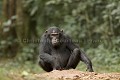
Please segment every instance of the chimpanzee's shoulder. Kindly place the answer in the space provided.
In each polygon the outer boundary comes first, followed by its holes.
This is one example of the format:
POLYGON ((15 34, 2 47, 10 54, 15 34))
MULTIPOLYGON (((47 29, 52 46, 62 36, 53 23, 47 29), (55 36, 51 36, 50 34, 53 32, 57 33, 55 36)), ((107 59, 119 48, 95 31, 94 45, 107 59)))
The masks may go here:
POLYGON ((66 40, 67 39, 71 39, 71 37, 67 34, 63 34, 66 40))

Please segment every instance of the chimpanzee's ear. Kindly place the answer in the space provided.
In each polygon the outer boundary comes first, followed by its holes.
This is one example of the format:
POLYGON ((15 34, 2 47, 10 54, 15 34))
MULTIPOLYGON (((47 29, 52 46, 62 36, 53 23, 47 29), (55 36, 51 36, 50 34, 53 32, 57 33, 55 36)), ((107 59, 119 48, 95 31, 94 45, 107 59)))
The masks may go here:
POLYGON ((44 32, 47 33, 49 31, 47 30, 44 32))
POLYGON ((44 36, 48 36, 47 35, 48 30, 46 30, 44 34, 44 36))
POLYGON ((61 31, 63 34, 63 29, 61 31))

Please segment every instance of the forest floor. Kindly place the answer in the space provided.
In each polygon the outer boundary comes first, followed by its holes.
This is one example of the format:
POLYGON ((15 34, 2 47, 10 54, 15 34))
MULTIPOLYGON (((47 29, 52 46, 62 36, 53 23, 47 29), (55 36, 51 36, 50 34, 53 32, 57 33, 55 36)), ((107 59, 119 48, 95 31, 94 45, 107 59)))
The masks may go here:
POLYGON ((19 63, 15 60, 7 59, 9 60, 4 59, 2 60, 0 60, 0 80, 120 80, 120 71, 119 67, 120 65, 113 65, 109 66, 94 64, 94 71, 96 72, 89 72, 84 70, 86 70, 86 66, 84 64, 80 63, 77 67, 76 69, 67 70, 63 70, 61 71, 55 70, 51 72, 46 72, 41 69, 37 64, 38 63, 34 63, 30 61, 23 63, 19 63))
POLYGON ((38 74, 28 74, 24 72, 22 76, 15 74, 9 74, 9 78, 11 78, 13 80, 120 80, 120 73, 103 73, 89 72, 84 72, 76 70, 70 69, 72 70, 63 70, 61 71, 55 70, 51 72, 46 72, 38 74))

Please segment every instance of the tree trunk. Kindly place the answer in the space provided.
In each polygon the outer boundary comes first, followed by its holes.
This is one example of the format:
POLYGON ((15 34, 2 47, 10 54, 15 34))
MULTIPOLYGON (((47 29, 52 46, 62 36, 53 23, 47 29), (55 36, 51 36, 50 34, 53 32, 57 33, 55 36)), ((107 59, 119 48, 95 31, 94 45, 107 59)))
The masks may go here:
POLYGON ((15 56, 19 50, 20 49, 22 49, 26 43, 22 42, 25 39, 31 39, 35 37, 36 37, 36 21, 31 19, 33 18, 30 16, 28 11, 26 11, 28 10, 24 8, 24 3, 22 2, 26 0, 3 0, 3 15, 5 19, 2 32, 3 36, 2 34, 2 40, 6 40, 4 41, 9 42, 8 40, 11 38, 12 38, 10 42, 11 42, 13 43, 9 45, 7 44, 8 45, 5 44, 6 47, 1 50, 3 51, 1 52, 6 53, 5 56, 8 53, 8 55, 13 56, 15 56))
POLYGON ((3 0, 3 18, 4 18, 2 27, 0 28, 2 28, 1 33, 2 33, 1 38, 2 36, 1 40, 4 41, 6 41, 6 44, 2 44, 6 47, 2 48, 1 49, 2 53, 4 53, 4 56, 11 57, 15 56, 18 48, 18 45, 16 41, 16 36, 17 38, 15 28, 16 27, 15 22, 16 21, 15 18, 13 18, 16 14, 16 0, 3 0), (12 44, 9 44, 10 43, 12 44))
POLYGON ((32 20, 30 15, 26 10, 26 8, 25 10, 23 5, 25 4, 21 3, 25 0, 17 0, 17 26, 16 31, 17 29, 17 35, 19 40, 30 39, 34 36, 36 36, 36 21, 34 21, 32 20))

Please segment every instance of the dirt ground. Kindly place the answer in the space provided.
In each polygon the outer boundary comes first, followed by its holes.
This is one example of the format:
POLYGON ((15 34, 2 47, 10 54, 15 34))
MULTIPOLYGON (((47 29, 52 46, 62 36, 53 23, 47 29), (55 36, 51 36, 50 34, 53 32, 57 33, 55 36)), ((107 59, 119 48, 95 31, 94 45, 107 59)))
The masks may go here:
POLYGON ((20 76, 20 75, 15 74, 9 75, 9 79, 10 78, 13 80, 120 80, 120 73, 103 73, 89 72, 83 72, 78 70, 74 70, 73 69, 69 70, 63 70, 61 71, 55 70, 51 72, 46 72, 38 74, 29 74, 20 76))
POLYGON ((58 71, 57 70, 47 73, 39 74, 35 74, 36 77, 38 77, 38 80, 120 80, 120 73, 103 73, 89 72, 83 72, 76 70, 68 70, 58 71))

